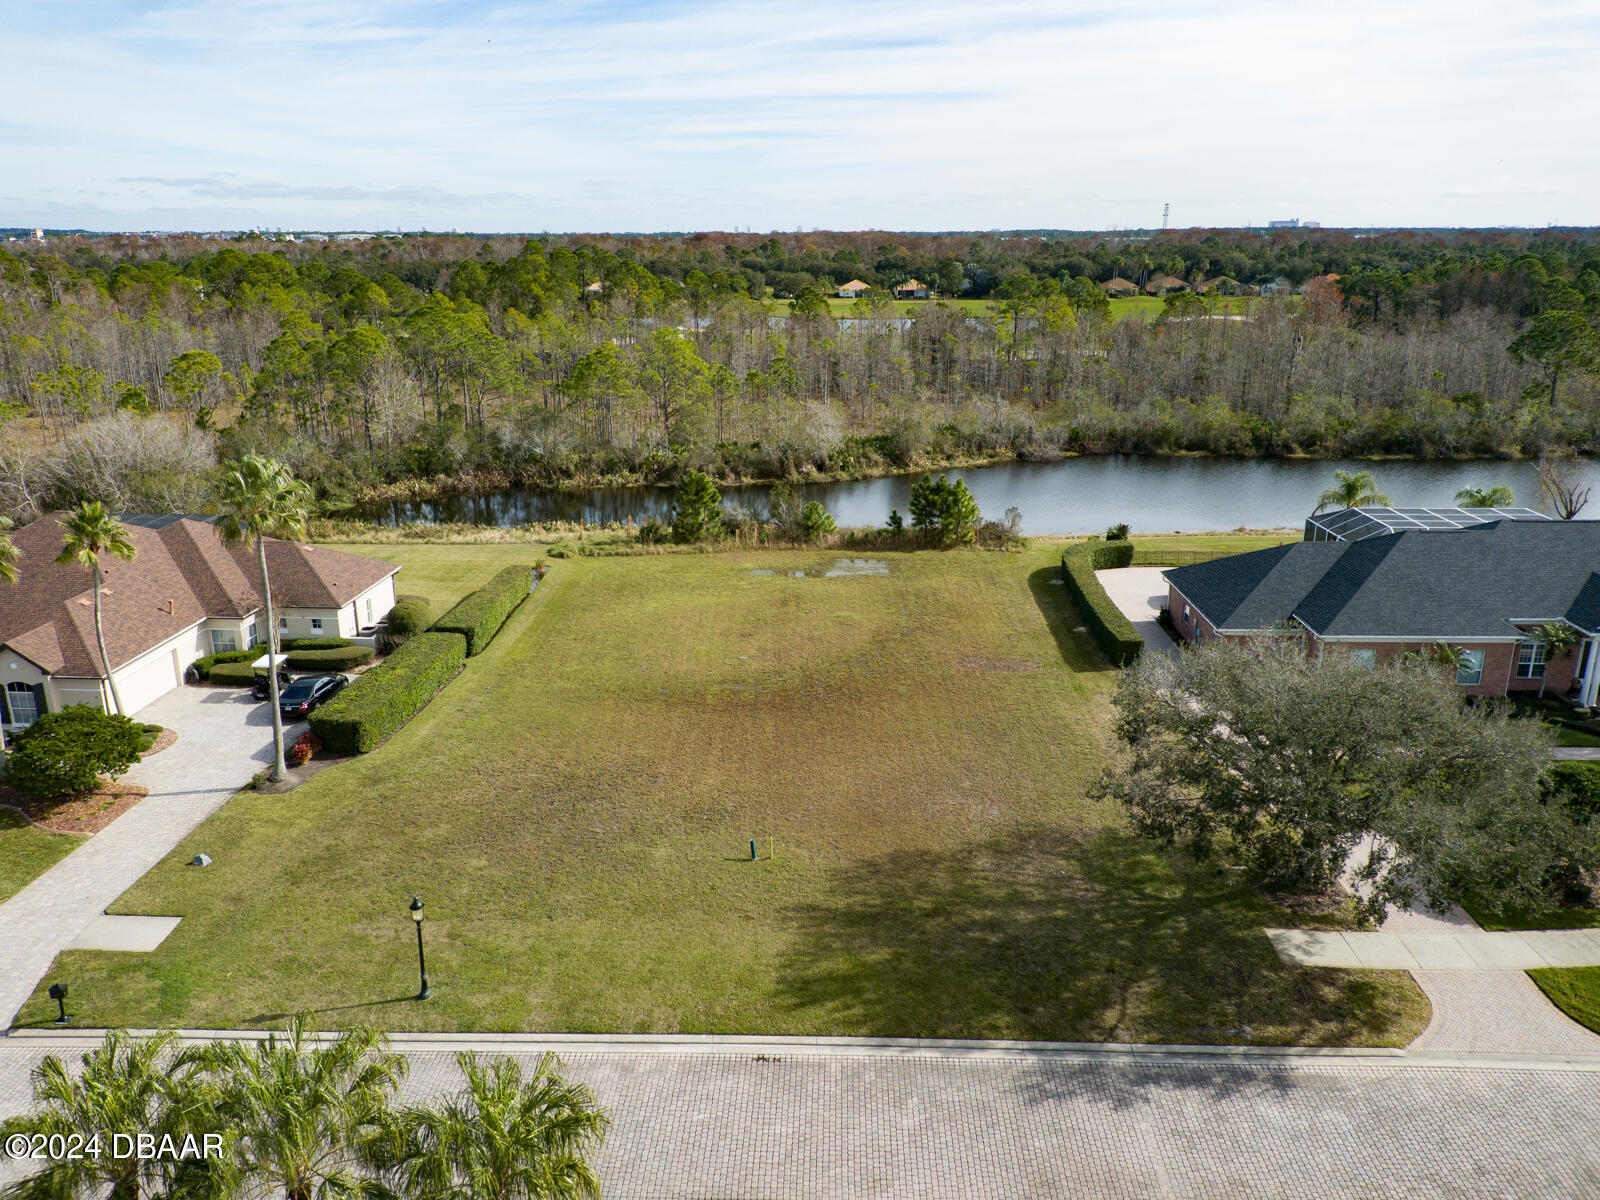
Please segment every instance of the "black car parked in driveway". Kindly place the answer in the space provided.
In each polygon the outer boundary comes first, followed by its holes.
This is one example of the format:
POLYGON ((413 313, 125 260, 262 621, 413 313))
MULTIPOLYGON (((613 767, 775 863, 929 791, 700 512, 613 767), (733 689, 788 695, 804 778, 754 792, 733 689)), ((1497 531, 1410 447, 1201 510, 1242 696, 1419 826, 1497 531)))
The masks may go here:
POLYGON ((296 680, 280 693, 280 712, 285 719, 294 720, 302 719, 318 706, 339 693, 349 682, 345 676, 338 674, 304 677, 296 680))

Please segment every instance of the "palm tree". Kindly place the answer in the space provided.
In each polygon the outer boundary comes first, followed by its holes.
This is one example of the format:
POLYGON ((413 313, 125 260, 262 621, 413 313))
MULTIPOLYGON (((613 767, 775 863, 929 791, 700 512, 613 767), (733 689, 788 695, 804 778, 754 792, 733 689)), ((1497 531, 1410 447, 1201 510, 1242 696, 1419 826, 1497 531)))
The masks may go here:
POLYGON ((202 1115, 184 1056, 168 1062, 174 1034, 166 1032, 142 1039, 117 1029, 107 1033, 102 1044, 82 1056, 83 1070, 75 1075, 56 1055, 47 1056, 31 1073, 35 1111, 6 1121, 0 1128, 0 1136, 59 1135, 85 1143, 98 1136, 101 1153, 51 1159, 44 1170, 9 1186, 3 1194, 13 1200, 64 1200, 109 1194, 112 1200, 138 1200, 140 1196, 178 1194, 172 1186, 181 1167, 176 1160, 115 1154, 114 1135, 136 1133, 173 1136, 180 1144, 185 1133, 201 1131, 202 1115))
POLYGON ((109 688, 114 714, 122 715, 122 705, 107 652, 102 613, 103 571, 100 558, 107 553, 126 560, 133 559, 136 551, 125 530, 100 501, 84 501, 68 513, 62 524, 65 531, 64 548, 55 561, 59 563, 76 563, 94 574, 93 612, 99 655, 109 688))
POLYGON ((598 1200, 600 1185, 585 1155, 602 1141, 610 1124, 588 1086, 570 1083, 557 1073, 559 1062, 546 1053, 525 1081, 520 1062, 504 1056, 482 1063, 469 1051, 456 1058, 466 1080, 466 1089, 433 1108, 412 1108, 399 1115, 379 1157, 400 1194, 448 1200, 598 1200))
POLYGON ((1370 506, 1388 506, 1391 502, 1390 497, 1376 490, 1376 480, 1370 471, 1347 472, 1335 470, 1336 483, 1321 494, 1315 512, 1319 512, 1327 508, 1344 508, 1370 506))
MULTIPOLYGON (((0 583, 15 584, 19 577, 17 564, 21 554, 8 534, 14 523, 8 518, 0 517, 0 583)), ((7 753, 7 746, 4 733, 4 714, 0 711, 0 763, 3 763, 7 753)))
POLYGON ((278 461, 251 454, 225 464, 225 473, 220 490, 223 511, 216 525, 223 540, 232 543, 253 539, 258 556, 262 593, 268 634, 270 702, 275 755, 272 780, 280 780, 286 771, 283 725, 280 709, 277 670, 278 636, 271 595, 265 540, 270 537, 297 540, 304 537, 312 501, 311 490, 278 461))
POLYGON ((1455 495, 1456 504, 1465 507, 1494 508, 1510 506, 1514 503, 1514 491, 1507 485, 1495 485, 1488 488, 1476 488, 1470 487, 1459 490, 1455 495))
POLYGON ((274 1033, 262 1042, 220 1042, 194 1048, 190 1053, 206 1075, 200 1094, 233 1138, 231 1159, 246 1190, 255 1195, 284 1195, 286 1200, 383 1195, 381 1187, 358 1166, 365 1146, 393 1123, 389 1104, 408 1066, 403 1056, 385 1051, 383 1034, 371 1028, 352 1029, 328 1044, 314 1044, 309 1014, 302 1014, 293 1019, 284 1038, 274 1033))

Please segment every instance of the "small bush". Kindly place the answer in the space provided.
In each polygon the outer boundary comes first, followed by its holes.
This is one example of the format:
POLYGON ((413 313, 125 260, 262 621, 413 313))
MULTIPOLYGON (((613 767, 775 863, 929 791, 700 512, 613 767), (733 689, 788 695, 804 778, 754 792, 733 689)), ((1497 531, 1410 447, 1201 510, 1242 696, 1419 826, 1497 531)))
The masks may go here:
POLYGON ((312 649, 295 649, 284 656, 290 670, 321 673, 349 671, 372 660, 376 651, 370 646, 349 646, 342 648, 312 649))
POLYGON ((304 765, 322 749, 322 742, 315 732, 308 730, 302 733, 289 750, 287 757, 292 764, 296 766, 304 765))
POLYGON ((936 544, 948 545, 973 541, 980 518, 979 508, 964 480, 959 477, 952 481, 942 474, 936 477, 930 475, 912 485, 909 505, 913 527, 933 539, 936 544))
POLYGON ((381 664, 365 674, 308 717, 311 730, 317 734, 325 748, 336 754, 365 753, 402 727, 462 668, 466 655, 466 638, 458 632, 431 631, 417 635, 381 664))
POLYGON ((1094 567, 1086 546, 1071 546, 1063 553, 1061 578, 1084 619, 1091 636, 1113 664, 1120 667, 1129 665, 1137 660, 1143 649, 1143 640, 1125 615, 1114 605, 1094 574, 1094 567))
POLYGON ((459 633, 467 640, 467 656, 475 656, 487 648, 506 620, 528 595, 531 581, 531 568, 525 565, 503 568, 482 587, 462 600, 434 623, 433 631, 459 633))
POLYGON ((97 784, 99 775, 119 776, 138 760, 143 732, 142 727, 125 716, 110 714, 88 705, 73 705, 54 713, 43 714, 17 737, 7 761, 7 782, 18 791, 28 795, 49 796, 89 791, 97 784))
POLYGON ((1091 542, 1087 544, 1089 551, 1089 560, 1093 570, 1102 570, 1128 567, 1132 563, 1134 548, 1132 542, 1124 541, 1091 542))
MULTIPOLYGON (((230 662, 216 665, 211 670, 208 677, 211 683, 226 686, 247 686, 253 682, 254 672, 252 662, 230 662)), ((255 657, 261 657, 258 653, 255 657)))
POLYGON ((836 522, 820 502, 810 501, 802 509, 798 518, 801 535, 807 540, 813 540, 836 529, 836 522))
POLYGON ((402 640, 409 638, 427 629, 432 622, 433 614, 431 606, 425 599, 409 596, 397 600, 387 617, 387 629, 390 636, 402 640))
POLYGON ((1117 523, 1108 528, 1104 536, 1106 541, 1127 541, 1129 536, 1129 527, 1127 523, 1117 523))
POLYGON ((903 535, 905 528, 904 518, 897 510, 891 510, 884 531, 895 536, 903 535))
POLYGON ((191 666, 200 680, 207 680, 216 665, 244 663, 252 662, 266 652, 265 646, 259 646, 254 648, 216 653, 198 658, 191 666))
POLYGON ((684 476, 676 495, 672 528, 673 540, 682 543, 691 543, 717 536, 721 531, 721 494, 708 476, 698 471, 689 471, 684 476))
POLYGON ((643 544, 648 545, 661 544, 671 540, 672 530, 669 525, 655 518, 649 518, 643 522, 639 529, 638 540, 643 544))
POLYGON ((138 727, 140 731, 139 753, 142 754, 150 750, 162 732, 164 727, 159 724, 149 723, 139 723, 138 727))
POLYGON ((1545 789, 1548 795, 1557 800, 1586 822, 1600 816, 1600 762, 1564 761, 1552 764, 1545 774, 1545 789))
POLYGON ((351 639, 335 637, 331 638, 311 638, 285 639, 280 642, 280 648, 285 652, 293 650, 302 651, 309 651, 350 648, 355 644, 351 639))

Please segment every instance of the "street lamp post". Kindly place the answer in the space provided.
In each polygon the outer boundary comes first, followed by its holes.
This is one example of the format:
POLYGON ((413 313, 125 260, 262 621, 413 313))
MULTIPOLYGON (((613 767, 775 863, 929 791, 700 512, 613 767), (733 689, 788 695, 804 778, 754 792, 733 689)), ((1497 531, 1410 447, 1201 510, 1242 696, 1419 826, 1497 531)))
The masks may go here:
POLYGON ((416 927, 420 982, 420 989, 416 999, 421 1000, 429 999, 431 992, 427 978, 423 945, 422 926, 424 905, 419 896, 413 896, 409 908, 416 927))

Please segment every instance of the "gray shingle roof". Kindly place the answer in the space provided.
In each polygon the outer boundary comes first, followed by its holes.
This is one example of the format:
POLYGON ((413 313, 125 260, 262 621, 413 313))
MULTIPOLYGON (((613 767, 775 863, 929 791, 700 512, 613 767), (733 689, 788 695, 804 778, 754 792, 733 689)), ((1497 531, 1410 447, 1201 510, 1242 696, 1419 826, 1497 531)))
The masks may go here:
POLYGON ((1167 571, 1164 576, 1219 629, 1255 629, 1294 619, 1323 637, 1413 638, 1419 640, 1517 637, 1509 622, 1565 619, 1588 633, 1600 628, 1600 522, 1541 522, 1499 521, 1452 532, 1416 531, 1369 537, 1349 542, 1304 542, 1167 571))

